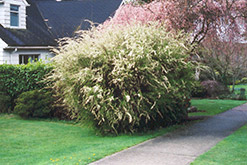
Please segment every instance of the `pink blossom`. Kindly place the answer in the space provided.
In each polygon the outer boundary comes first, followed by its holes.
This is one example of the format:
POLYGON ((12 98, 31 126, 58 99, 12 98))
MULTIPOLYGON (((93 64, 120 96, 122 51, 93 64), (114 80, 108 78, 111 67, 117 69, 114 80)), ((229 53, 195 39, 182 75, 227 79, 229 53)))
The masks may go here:
MULTIPOLYGON (((247 16, 247 0, 183 0, 157 0, 150 3, 141 5, 135 4, 130 3, 122 6, 116 11, 114 17, 104 23, 104 25, 111 24, 118 24, 123 25, 135 23, 148 24, 152 21, 156 21, 167 28, 168 31, 173 31, 182 30, 186 32, 193 32, 194 39, 192 40, 195 42, 199 42, 204 39, 207 33, 217 29, 217 31, 223 30, 219 27, 224 27, 232 30, 234 35, 239 35, 241 30, 243 31, 243 28, 247 28, 246 20, 247 16), (239 25, 240 21, 242 23, 241 28, 239 25)), ((242 35, 247 32, 241 32, 241 36, 242 35)))

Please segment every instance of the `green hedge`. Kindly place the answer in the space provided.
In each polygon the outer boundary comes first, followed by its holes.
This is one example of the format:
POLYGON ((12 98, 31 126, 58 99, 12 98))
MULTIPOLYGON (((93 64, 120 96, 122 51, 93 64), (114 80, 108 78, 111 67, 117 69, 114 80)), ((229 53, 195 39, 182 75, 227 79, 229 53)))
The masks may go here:
POLYGON ((50 64, 46 64, 40 61, 34 63, 30 63, 26 65, 10 65, 6 64, 0 65, 0 91, 1 93, 5 93, 7 95, 11 98, 11 109, 13 109, 14 105, 14 100, 22 93, 28 91, 38 89, 42 89, 45 85, 46 84, 40 81, 43 80, 44 76, 52 70, 52 65, 50 64))

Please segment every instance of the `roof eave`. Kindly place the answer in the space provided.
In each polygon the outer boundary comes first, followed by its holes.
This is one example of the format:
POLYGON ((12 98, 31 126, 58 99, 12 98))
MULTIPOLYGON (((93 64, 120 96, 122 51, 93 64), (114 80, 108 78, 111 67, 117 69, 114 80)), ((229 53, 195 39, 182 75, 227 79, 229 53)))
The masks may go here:
POLYGON ((26 6, 30 6, 30 4, 25 0, 23 0, 23 2, 26 6))
POLYGON ((2 49, 7 50, 17 50, 15 51, 20 50, 50 50, 54 48, 54 46, 8 46, 2 49))

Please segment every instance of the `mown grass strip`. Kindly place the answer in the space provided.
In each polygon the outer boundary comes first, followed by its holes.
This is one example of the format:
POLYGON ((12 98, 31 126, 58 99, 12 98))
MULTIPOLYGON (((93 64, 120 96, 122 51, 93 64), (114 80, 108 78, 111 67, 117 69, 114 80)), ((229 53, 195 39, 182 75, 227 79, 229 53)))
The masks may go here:
POLYGON ((226 138, 222 141, 220 142, 210 150, 196 159, 192 164, 193 165, 207 165, 211 164, 218 165, 245 165, 247 162, 247 125, 245 125, 234 133, 226 138))
POLYGON ((247 102, 247 101, 231 100, 221 100, 203 99, 192 99, 191 102, 193 106, 197 107, 198 110, 203 110, 206 112, 203 112, 189 113, 189 116, 211 116, 216 115, 243 104, 247 102))

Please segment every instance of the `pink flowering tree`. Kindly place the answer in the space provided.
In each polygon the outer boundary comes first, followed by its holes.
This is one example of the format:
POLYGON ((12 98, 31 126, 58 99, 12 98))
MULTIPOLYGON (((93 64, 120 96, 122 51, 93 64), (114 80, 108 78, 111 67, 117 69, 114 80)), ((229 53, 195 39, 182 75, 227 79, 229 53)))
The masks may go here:
POLYGON ((162 25, 166 27, 168 31, 178 31, 182 30, 189 33, 192 33, 192 38, 191 43, 199 43, 212 31, 218 30, 219 31, 223 31, 227 28, 232 30, 232 35, 246 35, 246 32, 243 32, 247 26, 247 1, 245 0, 157 0, 149 3, 140 4, 138 3, 129 3, 122 6, 116 11, 116 13, 112 19, 108 20, 105 24, 129 24, 138 22, 139 23, 147 24, 151 21, 158 21, 162 25))

